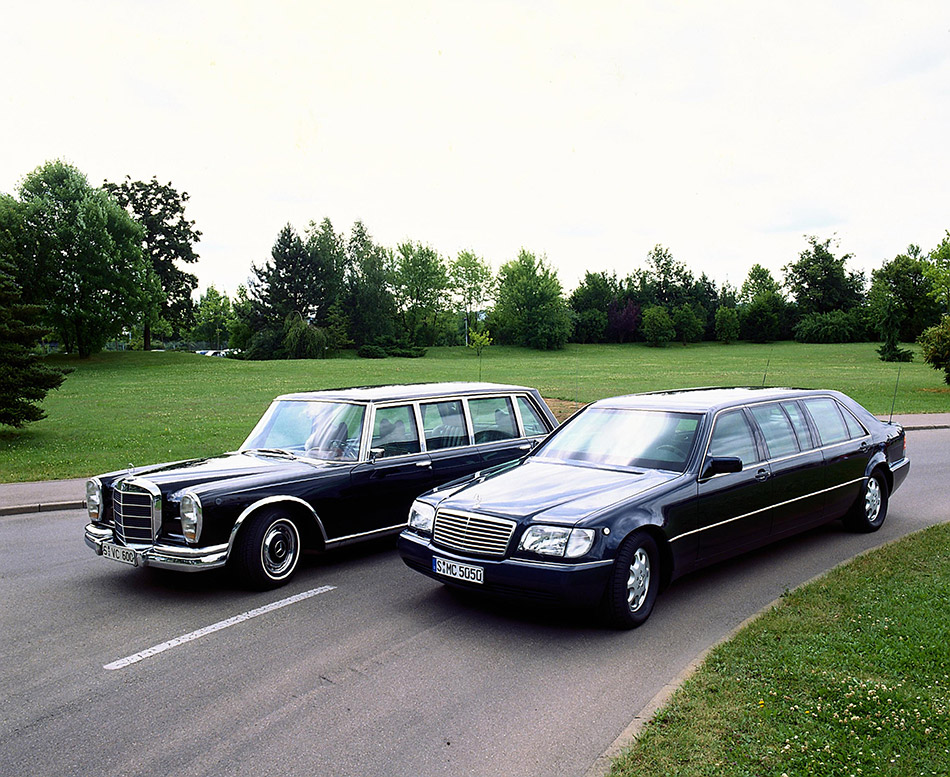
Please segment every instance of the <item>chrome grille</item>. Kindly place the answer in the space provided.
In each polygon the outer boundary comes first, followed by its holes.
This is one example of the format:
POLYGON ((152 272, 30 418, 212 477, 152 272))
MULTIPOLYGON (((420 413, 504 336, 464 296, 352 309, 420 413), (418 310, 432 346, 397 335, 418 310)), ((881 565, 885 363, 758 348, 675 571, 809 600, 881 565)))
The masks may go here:
POLYGON ((516 526, 516 522, 480 515, 449 511, 439 511, 436 516, 434 525, 433 540, 435 544, 460 551, 483 555, 496 556, 504 556, 516 526))
POLYGON ((154 494, 141 484, 128 481, 119 481, 113 492, 113 507, 114 531, 116 538, 127 544, 152 544, 155 536, 155 527, 160 525, 161 500, 159 494, 154 494))

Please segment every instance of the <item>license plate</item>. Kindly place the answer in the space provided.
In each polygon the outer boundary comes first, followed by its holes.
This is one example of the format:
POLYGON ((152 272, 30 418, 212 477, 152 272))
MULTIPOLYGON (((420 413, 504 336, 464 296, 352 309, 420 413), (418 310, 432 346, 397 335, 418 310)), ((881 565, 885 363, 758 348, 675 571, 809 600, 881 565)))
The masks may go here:
POLYGON ((137 560, 135 551, 131 549, 104 542, 102 545, 102 556, 119 562, 133 566, 137 566, 137 560))
POLYGON ((438 557, 433 557, 433 570, 438 574, 455 579, 472 583, 482 584, 484 581, 484 569, 481 567, 449 561, 438 557))

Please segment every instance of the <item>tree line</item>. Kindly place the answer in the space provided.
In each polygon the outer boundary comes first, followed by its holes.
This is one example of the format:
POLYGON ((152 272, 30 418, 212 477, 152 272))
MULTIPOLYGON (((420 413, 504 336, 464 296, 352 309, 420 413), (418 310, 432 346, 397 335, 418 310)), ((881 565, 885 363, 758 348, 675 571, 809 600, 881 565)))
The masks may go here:
POLYGON ((212 286, 194 301, 197 278, 185 268, 196 261, 201 233, 184 214, 189 195, 157 180, 109 182, 94 188, 78 169, 60 160, 43 164, 25 177, 15 195, 0 194, 0 368, 4 381, 0 405, 18 408, 0 417, 0 423, 16 426, 39 417, 35 403, 64 376, 38 360, 34 347, 40 337, 50 335, 62 350, 86 358, 117 338, 150 350, 154 338, 184 346, 224 347, 244 358, 324 358, 351 347, 363 356, 420 356, 430 346, 466 344, 477 335, 479 350, 491 341, 540 349, 560 349, 567 343, 644 342, 658 347, 674 342, 796 339, 805 342, 882 341, 881 359, 906 360, 911 354, 898 343, 920 340, 925 359, 941 370, 950 364, 950 233, 929 253, 913 245, 872 272, 870 279, 847 268, 849 258, 832 240, 809 236, 798 258, 784 266, 781 281, 760 263, 753 266, 739 289, 694 273, 660 244, 648 253, 645 263, 625 276, 589 271, 569 295, 546 257, 524 249, 493 273, 489 263, 469 250, 447 259, 429 245, 409 240, 392 249, 376 242, 360 220, 344 235, 327 219, 310 223, 302 235, 289 224, 280 230, 267 260, 251 266, 250 277, 232 299, 212 286))

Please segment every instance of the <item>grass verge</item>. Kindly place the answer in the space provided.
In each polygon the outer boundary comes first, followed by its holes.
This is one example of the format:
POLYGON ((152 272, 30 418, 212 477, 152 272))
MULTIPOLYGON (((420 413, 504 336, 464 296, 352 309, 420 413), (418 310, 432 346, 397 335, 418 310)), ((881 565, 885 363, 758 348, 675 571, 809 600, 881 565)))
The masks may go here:
MULTIPOLYGON (((481 361, 467 348, 432 348, 423 359, 341 359, 267 362, 246 362, 181 353, 103 353, 84 361, 60 356, 52 361, 75 368, 58 391, 50 393, 44 403, 49 418, 20 430, 0 429, 0 483, 78 477, 141 464, 209 455, 238 447, 274 396, 291 391, 358 385, 480 379, 538 387, 545 397, 585 403, 603 397, 642 391, 710 385, 781 385, 833 388, 846 392, 877 414, 890 412, 898 366, 879 362, 874 344, 808 345, 788 342, 769 345, 703 343, 686 347, 650 348, 640 344, 587 346, 572 345, 560 352, 546 352, 494 346, 486 350, 481 361)), ((937 412, 950 410, 950 387, 943 386, 940 375, 921 362, 902 365, 896 413, 937 412)))
POLYGON ((727 777, 753 775, 950 775, 950 525, 939 525, 859 557, 817 581, 784 596, 781 603, 715 650, 642 732, 635 745, 615 761, 610 776, 727 777))

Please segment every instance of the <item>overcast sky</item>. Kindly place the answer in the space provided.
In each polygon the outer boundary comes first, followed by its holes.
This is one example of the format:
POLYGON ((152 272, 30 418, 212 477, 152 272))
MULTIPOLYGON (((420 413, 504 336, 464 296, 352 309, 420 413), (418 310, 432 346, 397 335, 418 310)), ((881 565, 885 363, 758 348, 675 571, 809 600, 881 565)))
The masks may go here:
POLYGON ((871 270, 915 242, 930 251, 950 227, 950 11, 948 2, 584 2, 199 2, 34 2, 6 3, 0 28, 0 191, 14 194, 23 176, 48 159, 65 159, 86 174, 91 184, 156 177, 191 195, 186 213, 203 233, 196 272, 202 289, 212 283, 231 294, 268 255, 280 228, 288 222, 302 230, 328 216, 339 233, 361 218, 376 242, 392 247, 407 239, 429 244, 446 258, 471 249, 497 268, 523 248, 546 255, 569 292, 589 269, 630 273, 659 242, 695 272, 739 286, 756 261, 776 275, 806 247, 805 235, 836 236, 853 269, 871 270))

